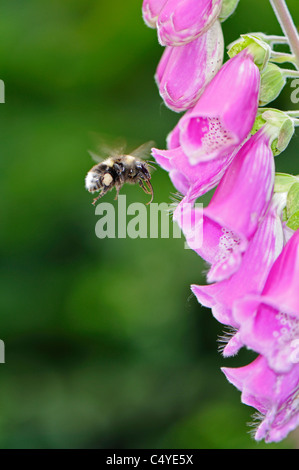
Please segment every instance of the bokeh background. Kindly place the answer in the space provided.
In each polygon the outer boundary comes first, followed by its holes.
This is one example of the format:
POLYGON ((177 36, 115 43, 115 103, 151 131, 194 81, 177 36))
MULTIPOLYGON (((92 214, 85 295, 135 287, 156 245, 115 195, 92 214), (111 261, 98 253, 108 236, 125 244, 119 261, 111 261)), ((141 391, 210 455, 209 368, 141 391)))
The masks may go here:
MULTIPOLYGON (((200 308, 189 288, 190 283, 203 283, 205 267, 195 253, 184 249, 183 239, 97 239, 94 227, 98 219, 91 203, 92 197, 84 188, 84 176, 93 163, 87 151, 95 148, 94 133, 126 137, 129 149, 153 138, 158 147, 165 148, 165 137, 180 117, 162 104, 153 76, 163 49, 158 44, 155 32, 144 25, 141 15, 141 0, 66 0, 38 1, 2 0, 0 20, 0 77, 6 84, 6 103, 0 106, 1 192, 1 231, 0 338, 6 342, 6 364, 0 364, 0 448, 297 448, 299 439, 295 432, 279 444, 256 443, 249 434, 252 409, 240 403, 240 393, 226 381, 219 367, 245 365, 256 356, 242 349, 238 357, 224 360, 217 350, 222 329, 208 309, 200 308)), ((241 0, 237 12, 223 24, 226 45, 242 33, 261 30, 266 33, 280 34, 280 28, 267 1, 241 0)), ((165 171, 157 169, 152 179, 155 190, 155 202, 170 202, 170 195, 174 190, 165 171)), ((286 152, 275 159, 279 171, 298 173, 297 134, 286 152)), ((147 196, 137 187, 123 187, 129 203, 136 201, 147 202, 147 196)), ((275 104, 283 109, 295 108, 290 101, 291 90, 289 83, 275 104)), ((299 24, 298 0, 288 0, 295 21, 299 24)), ((105 201, 114 202, 114 194, 108 194, 105 201)))

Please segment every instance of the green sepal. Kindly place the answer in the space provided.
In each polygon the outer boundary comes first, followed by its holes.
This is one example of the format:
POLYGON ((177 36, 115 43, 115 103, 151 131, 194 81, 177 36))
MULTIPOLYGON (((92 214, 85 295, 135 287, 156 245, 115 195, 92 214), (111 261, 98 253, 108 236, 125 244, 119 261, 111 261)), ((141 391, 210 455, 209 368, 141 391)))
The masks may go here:
POLYGON ((257 117, 256 115, 255 121, 251 130, 251 135, 253 135, 265 125, 266 121, 263 117, 262 115, 263 111, 259 110, 257 112, 257 117))
POLYGON ((282 213, 282 221, 285 222, 288 220, 287 211, 286 207, 284 207, 282 213))
POLYGON ((297 182, 298 182, 298 178, 296 176, 284 173, 276 173, 275 176, 274 191, 275 193, 288 192, 293 184, 297 182))
POLYGON ((273 152, 274 156, 279 155, 288 145, 294 133, 294 123, 292 118, 282 111, 276 109, 268 108, 263 108, 258 110, 256 121, 261 124, 263 119, 265 122, 265 131, 269 133, 271 140, 271 148, 273 152))
POLYGON ((290 218, 289 219, 286 225, 290 228, 295 231, 299 228, 299 210, 295 212, 294 212, 290 218))
POLYGON ((299 211, 299 182, 295 182, 290 188, 288 192, 287 199, 287 203, 286 205, 288 218, 290 218, 296 213, 299 211))
POLYGON ((294 124, 292 119, 288 117, 283 123, 280 129, 280 132, 276 143, 275 144, 275 152, 273 151, 274 155, 277 155, 284 151, 287 147, 294 133, 294 124))
POLYGON ((229 16, 233 14, 236 9, 239 2, 239 0, 223 0, 221 11, 218 19, 222 22, 226 20, 229 16))
POLYGON ((230 58, 232 58, 246 48, 252 55, 255 63, 262 72, 264 70, 269 60, 271 52, 271 46, 257 36, 250 34, 246 35, 241 35, 241 37, 232 43, 228 47, 228 54, 230 58))
POLYGON ((286 79, 281 68, 275 64, 269 62, 264 70, 261 74, 261 81, 259 103, 260 106, 264 106, 277 98, 286 83, 286 79))

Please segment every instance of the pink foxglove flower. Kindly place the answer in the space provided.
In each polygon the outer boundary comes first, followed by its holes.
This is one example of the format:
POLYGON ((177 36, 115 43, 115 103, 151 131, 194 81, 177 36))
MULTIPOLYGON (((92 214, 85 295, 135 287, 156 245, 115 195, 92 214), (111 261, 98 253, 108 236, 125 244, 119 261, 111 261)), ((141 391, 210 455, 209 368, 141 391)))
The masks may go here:
POLYGON ((293 345, 299 341, 299 298, 298 294, 299 278, 299 230, 297 230, 288 242, 270 270, 264 289, 260 295, 249 295, 235 302, 233 310, 233 315, 236 321, 240 325, 238 333, 240 339, 243 344, 261 354, 267 359, 270 368, 279 373, 289 372, 293 366, 293 345))
POLYGON ((166 4, 167 0, 143 0, 142 10, 143 18, 146 24, 150 27, 155 28, 158 17, 159 14, 165 4, 166 4))
POLYGON ((168 150, 161 150, 153 148, 152 153, 158 164, 165 170, 169 172, 169 176, 173 184, 178 191, 187 197, 188 202, 190 203, 213 188, 218 184, 226 170, 232 161, 237 151, 237 149, 232 153, 210 161, 201 162, 196 165, 191 165, 188 158, 184 153, 180 145, 179 138, 179 126, 177 124, 167 137, 167 144, 168 150))
POLYGON ((223 59, 223 38, 222 29, 220 24, 217 20, 210 29, 205 34, 184 46, 178 47, 166 47, 158 67, 155 78, 159 88, 160 93, 166 105, 171 109, 177 112, 183 111, 189 109, 197 102, 205 87, 215 75, 221 67, 223 59))
POLYGON ((260 82, 260 73, 249 50, 245 49, 243 51, 228 60, 208 85, 194 108, 184 115, 178 123, 180 131, 180 143, 184 152, 188 156, 190 163, 194 165, 200 161, 208 160, 231 153, 248 135, 255 121, 258 105, 260 82))
POLYGON ((161 45, 180 46, 192 41, 201 35, 209 29, 217 18, 221 10, 223 0, 167 0, 159 14, 157 22, 158 37, 161 45))
MULTIPOLYGON (((224 324, 235 328, 239 328, 239 322, 232 316, 233 305, 238 298, 242 298, 247 294, 260 294, 263 288, 270 270, 275 260, 283 248, 283 234, 280 216, 277 212, 276 208, 273 204, 259 225, 244 254, 239 269, 228 279, 212 284, 202 286, 196 285, 190 286, 193 292, 201 304, 212 309, 212 313, 218 321, 224 324)), ((229 343, 230 348, 224 349, 225 356, 230 355, 233 344, 236 342, 237 338, 229 343)))
POLYGON ((178 191, 184 195, 187 195, 188 201, 190 203, 195 199, 216 186, 233 159, 235 154, 229 154, 214 160, 201 162, 194 166, 190 165, 188 158, 180 146, 174 149, 164 150, 152 149, 152 154, 159 165, 164 169, 169 172, 169 176, 173 184, 178 191))
POLYGON ((260 418, 261 422, 256 431, 255 438, 257 440, 265 439, 266 443, 280 441, 286 437, 288 433, 296 428, 299 424, 299 362, 295 363, 289 372, 282 374, 275 373, 268 365, 266 360, 263 356, 259 356, 249 365, 239 368, 221 368, 228 380, 242 392, 242 402, 257 409, 260 414, 260 418))
POLYGON ((208 206, 203 211, 194 208, 192 217, 184 217, 184 211, 189 209, 185 197, 174 213, 174 217, 183 231, 190 246, 204 259, 211 265, 207 278, 209 283, 225 280, 239 269, 243 254, 248 247, 248 243, 254 234, 267 209, 272 196, 274 181, 274 159, 270 144, 270 136, 267 129, 263 127, 244 144, 234 158, 220 182, 208 206), (192 239, 196 239, 193 231, 202 224, 203 230, 203 242, 201 247, 192 247, 192 239))

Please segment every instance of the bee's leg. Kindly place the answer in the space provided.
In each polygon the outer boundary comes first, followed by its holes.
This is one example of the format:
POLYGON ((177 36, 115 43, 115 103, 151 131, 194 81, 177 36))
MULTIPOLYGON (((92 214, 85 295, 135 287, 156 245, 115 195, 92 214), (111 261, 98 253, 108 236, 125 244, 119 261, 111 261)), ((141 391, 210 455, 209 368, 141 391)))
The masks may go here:
POLYGON ((151 194, 151 198, 149 202, 146 204, 148 205, 152 202, 154 195, 153 188, 151 184, 150 180, 146 180, 146 183, 149 189, 149 192, 147 193, 151 194))
POLYGON ((141 179, 139 179, 139 184, 140 186, 146 194, 150 194, 149 190, 148 189, 145 185, 143 180, 141 179))
POLYGON ((92 203, 94 206, 96 202, 108 192, 110 188, 109 187, 105 187, 99 194, 93 201, 92 203))
POLYGON ((150 204, 152 202, 153 198, 153 190, 152 186, 150 182, 150 180, 145 180, 139 179, 139 184, 142 189, 143 189, 146 194, 151 194, 151 199, 146 205, 150 204), (148 186, 148 187, 146 186, 147 184, 148 186))
POLYGON ((95 205, 95 204, 104 194, 104 192, 101 192, 95 199, 94 197, 92 204, 95 205))
POLYGON ((119 195, 120 190, 123 184, 117 184, 115 185, 116 191, 116 195, 114 199, 117 200, 119 195))
POLYGON ((125 182, 124 173, 124 169, 123 164, 119 163, 114 163, 113 168, 117 176, 116 182, 115 183, 116 193, 115 200, 119 199, 118 198, 119 192, 121 188, 125 182))

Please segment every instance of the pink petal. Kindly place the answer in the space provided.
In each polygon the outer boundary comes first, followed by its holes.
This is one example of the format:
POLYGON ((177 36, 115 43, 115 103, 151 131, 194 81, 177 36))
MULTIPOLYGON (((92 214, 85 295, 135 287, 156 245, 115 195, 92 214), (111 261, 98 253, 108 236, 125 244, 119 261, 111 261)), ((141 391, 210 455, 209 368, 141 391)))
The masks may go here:
POLYGON ((270 306, 262 303, 263 296, 249 296, 236 302, 233 311, 234 318, 240 323, 239 332, 241 341, 248 347, 265 356, 271 368, 276 372, 281 373, 288 372, 293 367, 294 361, 292 353, 294 341, 299 340, 299 320, 286 314, 282 313, 270 306))
POLYGON ((194 166, 190 165, 188 158, 183 152, 181 146, 170 150, 161 150, 153 148, 152 151, 152 155, 160 166, 167 171, 169 171, 169 175, 176 189, 183 194, 188 194, 188 202, 190 202, 197 198, 217 185, 226 170, 234 157, 234 154, 225 156, 211 161, 201 162, 194 166))
POLYGON ((297 230, 289 240, 285 246, 281 254, 272 268, 263 292, 264 301, 283 312, 296 316, 299 320, 299 297, 298 293, 299 283, 299 230, 297 230))
POLYGON ((270 271, 262 293, 257 296, 247 296, 235 303, 233 310, 233 316, 240 325, 239 331, 243 344, 263 355, 267 358, 270 367, 277 372, 287 372, 293 367, 293 346, 295 341, 299 340, 299 304, 298 300, 299 260, 299 232, 298 230, 288 242, 274 263, 270 271))
POLYGON ((243 347, 243 343, 238 332, 236 332, 230 339, 227 343, 222 352, 224 357, 228 357, 236 355, 241 348, 243 347))
POLYGON ((250 364, 244 367, 234 369, 232 368, 221 368, 228 380, 242 392, 242 402, 255 408, 264 415, 262 421, 257 430, 255 436, 256 440, 264 439, 268 442, 276 442, 281 440, 299 424, 299 364, 294 365, 290 372, 283 374, 277 374, 269 368, 266 360, 263 356, 259 356, 250 364))
MULTIPOLYGON (((172 131, 168 134, 167 139, 167 148, 169 149, 173 149, 179 147, 180 147, 180 143, 179 139, 180 131, 178 124, 177 124, 172 131)), ((186 114, 188 113, 187 111, 186 114)))
POLYGON ((233 303, 239 298, 243 298, 246 294, 261 293, 272 265, 278 255, 282 249, 282 243, 283 239, 281 222, 274 209, 269 211, 260 224, 246 251, 244 252, 241 264, 237 272, 233 274, 230 278, 214 284, 201 286, 195 285, 191 286, 192 290, 201 304, 212 309, 212 313, 219 322, 238 328, 240 323, 232 314, 233 303))
POLYGON ((142 10, 143 18, 146 24, 150 27, 155 28, 158 17, 159 14, 165 4, 166 4, 167 0, 143 0, 142 10))

